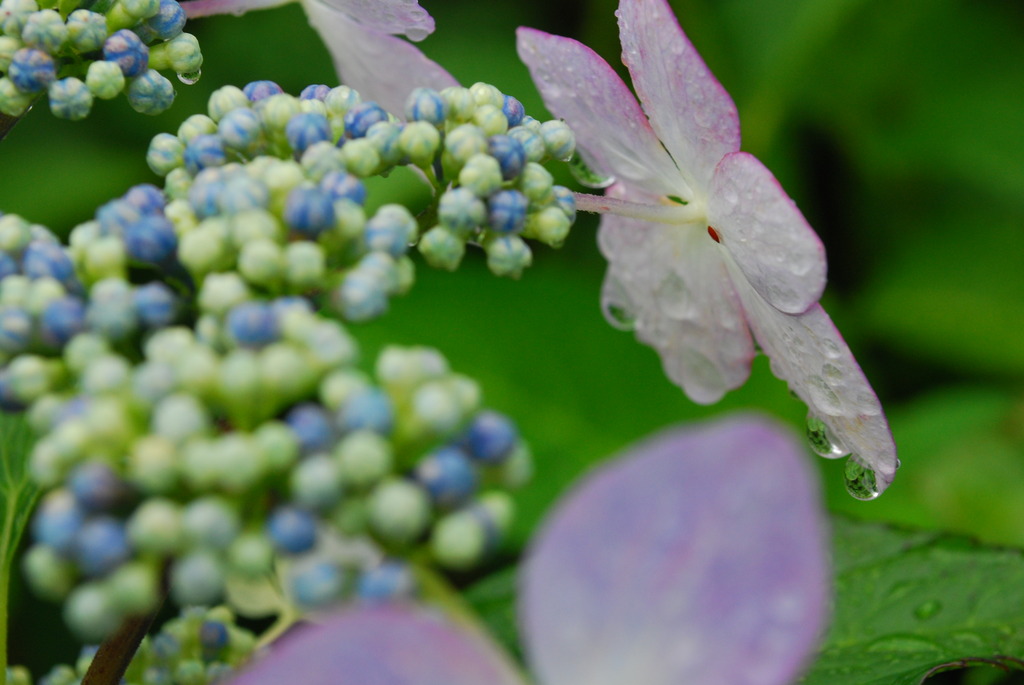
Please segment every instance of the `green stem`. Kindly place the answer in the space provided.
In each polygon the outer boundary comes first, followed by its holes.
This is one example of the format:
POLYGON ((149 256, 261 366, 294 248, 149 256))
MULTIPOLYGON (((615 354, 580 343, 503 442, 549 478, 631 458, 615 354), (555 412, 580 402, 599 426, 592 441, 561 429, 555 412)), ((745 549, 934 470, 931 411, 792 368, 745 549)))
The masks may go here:
POLYGON ((0 141, 2 141, 24 115, 24 114, 15 117, 6 114, 0 113, 0 141))
MULTIPOLYGON (((0 574, 0 685, 6 685, 7 677, 8 610, 10 578, 10 569, 13 558, 13 551, 9 553, 4 552, 0 574)), ((0 541, 0 549, 11 550, 11 540, 16 512, 11 511, 12 503, 16 502, 16 498, 8 498, 3 531, 0 541)))
POLYGON ((269 645, 282 635, 300 618, 300 614, 289 605, 285 605, 275 621, 263 634, 258 641, 254 651, 257 651, 269 645))

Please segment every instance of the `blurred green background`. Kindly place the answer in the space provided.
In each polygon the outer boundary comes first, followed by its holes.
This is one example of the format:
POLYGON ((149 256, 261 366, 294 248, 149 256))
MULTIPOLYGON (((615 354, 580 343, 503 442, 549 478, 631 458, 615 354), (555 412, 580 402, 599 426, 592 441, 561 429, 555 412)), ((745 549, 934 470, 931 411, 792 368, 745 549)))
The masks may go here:
MULTIPOLYGON (((681 24, 741 111, 745 148, 770 167, 822 237, 829 255, 830 283, 824 302, 886 406, 904 465, 891 489, 874 503, 855 502, 842 488, 841 463, 819 460, 828 507, 854 516, 963 532, 990 543, 1024 545, 1024 61, 1024 3, 994 0, 672 0, 681 24)), ((380 322, 353 327, 369 358, 383 343, 426 344, 440 348, 456 369, 481 381, 487 404, 513 415, 535 449, 536 477, 519 500, 523 509, 514 540, 520 544, 558 494, 588 466, 663 426, 743 409, 769 412, 802 431, 805 410, 758 358, 750 382, 714 407, 696 406, 664 378, 655 353, 604 323, 597 304, 604 263, 595 246, 596 219, 583 215, 564 249, 536 248, 534 264, 518 283, 492 278, 475 252, 456 275, 419 268, 417 287, 380 322)), ((328 55, 297 4, 247 15, 196 20, 187 27, 200 38, 206 60, 199 83, 180 87, 172 110, 153 119, 132 112, 123 98, 98 104, 89 120, 73 123, 56 120, 43 108, 30 114, 0 146, 0 206, 64 233, 133 183, 158 181, 143 162, 148 139, 204 108, 210 92, 222 85, 272 78, 293 94, 309 83, 337 83, 328 55)), ((521 99, 530 113, 544 112, 539 98, 515 52, 513 27, 527 25, 579 38, 619 67, 614 0, 422 0, 439 27, 420 47, 466 85, 482 79, 521 99)), ((15 605, 14 637, 48 633, 63 641, 51 608, 32 604, 15 605)), ((12 658, 43 668, 25 638, 13 645, 12 658)), ((409 178, 403 193, 422 193, 409 178)))

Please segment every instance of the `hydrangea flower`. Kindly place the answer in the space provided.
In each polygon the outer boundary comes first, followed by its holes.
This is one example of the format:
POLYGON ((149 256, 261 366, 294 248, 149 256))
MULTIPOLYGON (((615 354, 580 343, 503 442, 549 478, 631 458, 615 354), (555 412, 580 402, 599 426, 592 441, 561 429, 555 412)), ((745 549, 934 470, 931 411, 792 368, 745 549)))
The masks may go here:
MULTIPOLYGON (((359 91, 365 99, 375 101, 389 111, 402 112, 407 95, 416 87, 428 87, 438 90, 459 84, 439 65, 426 57, 411 44, 394 36, 403 34, 413 41, 421 41, 434 30, 434 19, 414 0, 300 0, 312 25, 320 35, 331 53, 341 82, 359 91)), ((228 13, 241 14, 249 10, 269 8, 285 4, 293 0, 191 0, 182 4, 189 18, 228 13)))
MULTIPOLYGON (((591 474, 562 501, 535 539, 520 571, 519 614, 525 656, 539 685, 677 685, 780 685, 794 681, 823 631, 829 590, 824 518, 813 473, 793 438, 765 419, 745 415, 698 427, 671 429, 636 446, 591 474)), ((270 649, 270 653, 233 681, 234 685, 269 685, 284 682, 396 685, 523 685, 524 679, 493 644, 434 615, 407 607, 378 605, 345 611, 317 626, 300 629, 270 649)))
POLYGON ((668 376, 696 402, 712 403, 747 380, 758 343, 771 359, 772 369, 808 405, 812 421, 823 421, 831 435, 825 456, 855 455, 854 459, 875 472, 877 492, 886 489, 897 468, 896 451, 880 403, 838 331, 818 302, 827 279, 824 249, 816 234, 767 168, 740 147, 740 128, 736 107, 682 31, 665 0, 622 0, 617 12, 624 60, 641 103, 603 59, 580 42, 526 28, 519 29, 518 48, 550 110, 573 127, 584 162, 615 179, 604 196, 577 195, 578 209, 603 212, 598 242, 609 263, 601 301, 610 321, 634 328, 639 339, 658 350, 668 376))

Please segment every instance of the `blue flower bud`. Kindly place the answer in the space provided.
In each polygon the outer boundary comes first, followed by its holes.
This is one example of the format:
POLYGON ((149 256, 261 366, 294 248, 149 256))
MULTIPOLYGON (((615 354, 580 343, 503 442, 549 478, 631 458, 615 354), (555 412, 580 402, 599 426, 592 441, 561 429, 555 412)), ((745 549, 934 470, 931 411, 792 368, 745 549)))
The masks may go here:
POLYGON ((229 642, 229 633, 226 625, 218 621, 212 621, 208 620, 201 623, 199 631, 199 643, 205 657, 212 657, 221 650, 228 646, 229 642))
POLYGON ((133 258, 140 261, 150 263, 161 263, 173 256, 178 244, 177 236, 172 223, 164 215, 152 214, 143 217, 126 228, 124 232, 124 240, 127 253, 133 258))
POLYGON ((161 328, 172 324, 176 318, 178 309, 178 299, 170 288, 162 282, 156 281, 137 287, 133 294, 134 301, 139 320, 148 328, 161 328))
POLYGON ((132 187, 121 197, 125 202, 137 208, 144 213, 162 212, 166 204, 166 198, 161 190, 154 185, 150 184, 138 184, 132 187))
POLYGON ((87 70, 86 85, 94 96, 101 99, 112 99, 122 92, 126 84, 126 79, 119 65, 113 62, 103 61, 97 61, 90 64, 87 70))
POLYGON ((360 600, 369 603, 378 603, 410 598, 415 590, 415 580, 407 563, 395 560, 389 560, 360 574, 356 588, 356 594, 360 600))
POLYGON ((112 517, 102 516, 87 520, 82 526, 75 538, 73 548, 74 559, 85 574, 89 576, 99 576, 107 574, 128 559, 131 552, 123 524, 112 517))
POLYGON ((574 222, 576 217, 576 205, 575 196, 571 190, 563 186, 553 186, 553 192, 559 207, 568 218, 570 222, 574 222))
POLYGON ((330 93, 332 88, 324 84, 314 84, 305 87, 301 92, 299 98, 302 100, 314 100, 325 101, 330 93))
POLYGON ((154 70, 150 69, 131 81, 126 93, 129 104, 136 111, 143 114, 154 115, 164 112, 172 105, 175 97, 175 89, 169 80, 154 70))
POLYGON ((282 88, 273 81, 264 80, 247 83, 243 88, 243 92, 251 102, 256 102, 264 99, 276 94, 280 94, 284 92, 282 88))
POLYGON ((337 423, 341 431, 345 433, 366 429, 382 435, 389 435, 393 429, 394 421, 394 411, 390 398, 381 390, 374 388, 369 388, 355 393, 345 401, 338 413, 337 423))
POLYGON ((178 36, 183 30, 186 20, 185 12, 176 0, 160 0, 158 11, 142 24, 153 33, 154 37, 164 41, 168 41, 178 36))
POLYGON ((300 186, 291 190, 287 197, 283 219, 294 229, 307 236, 314 237, 329 229, 334 225, 336 218, 331 197, 326 193, 318 188, 309 186, 300 186))
POLYGON ((227 547, 238 537, 241 527, 241 523, 235 510, 223 499, 212 495, 194 500, 183 509, 181 522, 186 540, 193 545, 218 549, 227 547))
POLYGON ((529 202, 524 194, 515 190, 502 190, 488 197, 488 215, 490 228, 499 233, 513 233, 520 232, 523 227, 529 202))
POLYGON ((279 339, 280 334, 277 316, 268 304, 257 302, 246 302, 236 306, 229 311, 226 320, 227 332, 238 346, 256 348, 262 347, 279 339))
POLYGON ((131 287, 127 282, 117 278, 107 278, 96 283, 91 289, 86 315, 89 326, 95 331, 112 340, 119 340, 125 338, 136 330, 138 323, 131 287))
POLYGON ((474 418, 461 441, 472 457, 489 464, 501 463, 510 455, 518 440, 518 430, 513 422, 505 415, 492 411, 481 411, 474 418))
POLYGON ((404 112, 407 120, 412 121, 422 121, 435 126, 443 125, 448 113, 448 107, 445 101, 437 91, 427 88, 415 88, 406 99, 404 112))
POLYGON ((374 274, 355 269, 345 275, 341 283, 332 293, 332 304, 335 310, 346 319, 352 321, 365 321, 379 316, 387 310, 387 286, 374 274))
POLYGON ((345 576, 335 563, 320 558, 308 563, 297 565, 292 571, 289 578, 291 593, 300 606, 312 609, 323 607, 337 600, 344 586, 345 576))
POLYGON ((285 128, 285 134, 291 148, 295 151, 301 153, 314 144, 318 142, 331 140, 331 129, 326 116, 314 113, 302 113, 292 116, 285 128))
POLYGON ((0 351, 10 354, 19 354, 27 349, 31 341, 33 326, 32 317, 23 309, 5 306, 0 309, 0 351))
POLYGON ((22 257, 22 272, 31 279, 49 277, 54 279, 69 289, 77 288, 78 283, 73 264, 65 249, 60 245, 47 242, 34 241, 25 248, 22 257))
POLYGON ((247 109, 251 104, 249 100, 241 89, 229 85, 217 89, 210 96, 207 107, 209 116, 212 120, 219 123, 225 116, 234 110, 239 109, 247 109))
POLYGON ((309 454, 328 450, 335 440, 335 432, 331 424, 331 420, 327 413, 321 406, 309 402, 295 406, 285 417, 285 422, 295 435, 303 454, 309 454))
POLYGON ((250 109, 236 109, 227 113, 220 119, 217 129, 217 133, 222 139, 225 147, 251 156, 264 142, 262 123, 258 114, 250 109))
POLYGON ((44 90, 56 77, 56 65, 53 58, 42 50, 31 48, 22 48, 13 54, 8 72, 8 76, 17 88, 24 93, 32 93, 44 90))
POLYGON ((193 176, 203 169, 223 165, 226 161, 226 155, 223 141, 218 135, 198 135, 188 142, 183 154, 185 167, 193 176))
POLYGON ((524 108, 521 102, 514 97, 509 95, 503 95, 504 100, 502 110, 506 117, 509 128, 517 126, 520 124, 525 114, 524 108))
POLYGON ((439 201, 438 218, 442 225, 451 230, 461 238, 466 238, 487 220, 487 209, 483 201, 467 188, 456 188, 444 192, 439 201))
POLYGON ((1 281, 11 275, 17 274, 19 270, 18 265, 14 258, 10 255, 0 251, 0 281, 1 281))
POLYGON ((488 151, 498 162, 501 169, 502 177, 506 180, 510 180, 516 177, 522 172, 526 159, 526 153, 521 143, 507 135, 495 135, 490 138, 488 145, 488 151))
POLYGON ((91 511, 102 511, 109 510, 119 502, 126 494, 126 485, 109 464, 99 461, 91 461, 79 465, 69 474, 68 487, 81 508, 91 511))
POLYGON ((72 494, 66 490, 55 490, 45 497, 33 516, 31 530, 34 541, 52 548, 62 554, 70 553, 80 530, 85 520, 85 513, 72 494))
POLYGON ((309 512, 295 507, 282 506, 276 508, 271 514, 267 522, 267 534, 271 541, 278 550, 286 554, 297 554, 308 551, 313 548, 316 542, 316 527, 315 520, 309 512))
POLYGON ((245 174, 241 174, 233 177, 223 183, 222 187, 218 184, 220 191, 218 203, 222 213, 229 215, 235 215, 249 210, 264 209, 269 205, 269 191, 263 183, 245 174))
POLYGON ((68 31, 68 40, 72 47, 79 53, 86 53, 93 52, 101 48, 107 36, 107 30, 106 19, 104 15, 84 9, 75 9, 68 17, 66 23, 68 31))
POLYGON ((367 191, 363 182, 357 176, 341 171, 333 171, 324 175, 320 181, 319 188, 330 196, 332 201, 344 199, 349 200, 359 205, 363 205, 366 199, 367 191))
POLYGON ((476 490, 478 482, 477 472, 467 456, 461 449, 454 447, 443 447, 425 456, 417 465, 414 472, 416 480, 424 486, 437 506, 451 508, 459 505, 469 499, 476 490))
POLYGON ((124 75, 129 78, 139 76, 145 72, 148 67, 149 55, 148 47, 143 43, 136 34, 129 30, 123 29, 110 35, 103 44, 103 52, 105 61, 112 62, 118 65, 124 75))
POLYGON ((376 123, 389 120, 388 113, 375 102, 362 102, 354 106, 345 113, 344 118, 345 131, 349 138, 361 138, 365 136, 371 126, 376 123))
POLYGON ((37 48, 52 55, 57 53, 68 38, 68 28, 60 14, 56 11, 51 9, 44 9, 30 15, 26 21, 21 33, 21 39, 26 47, 37 48))
MULTIPOLYGON (((82 299, 74 296, 66 296, 50 301, 44 309, 40 318, 39 327, 40 337, 45 344, 54 348, 61 348, 76 335, 85 329, 86 321, 86 308, 82 299)), ((6 331, 6 324, 3 320, 4 313, 0 312, 0 335, 4 335, 6 331)), ((0 348, 4 348, 1 341, 0 348)))
POLYGON ((142 218, 142 211, 136 206, 119 198, 108 202, 100 206, 97 210, 95 216, 100 228, 100 235, 121 235, 128 226, 142 218))
POLYGON ((400 135, 402 130, 399 126, 389 121, 377 123, 371 126, 367 132, 365 139, 371 143, 377 151, 382 163, 391 166, 398 164, 401 160, 404 154, 399 142, 400 135))
MULTIPOLYGON (((221 206, 220 201, 225 184, 219 177, 201 173, 188 191, 188 200, 197 218, 203 219, 217 215, 220 211, 221 206)), ((215 167, 209 171, 215 171, 215 167)))
POLYGON ((382 207, 366 222, 365 233, 366 244, 370 250, 385 252, 396 258, 404 254, 407 250, 410 243, 414 241, 418 230, 416 220, 404 205, 390 204, 382 207))

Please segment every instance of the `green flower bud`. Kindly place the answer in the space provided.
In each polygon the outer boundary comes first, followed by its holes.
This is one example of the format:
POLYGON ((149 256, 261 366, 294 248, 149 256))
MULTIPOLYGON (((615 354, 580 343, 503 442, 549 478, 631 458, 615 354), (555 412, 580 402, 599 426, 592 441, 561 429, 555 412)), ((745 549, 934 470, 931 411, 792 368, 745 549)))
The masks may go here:
POLYGON ((89 583, 78 586, 69 596, 64 606, 64 619, 73 632, 85 643, 98 643, 120 626, 123 616, 116 608, 116 601, 107 586, 96 583, 89 583))
POLYGON ((294 432, 283 423, 278 421, 269 421, 260 425, 253 434, 255 441, 256 449, 261 452, 271 472, 278 472, 288 469, 298 459, 299 451, 299 445, 294 432))
POLYGON ((554 197, 553 193, 554 179, 550 172, 538 163, 530 162, 525 165, 519 181, 519 188, 534 205, 546 205, 553 201, 554 197))
POLYGON ((112 598, 116 611, 124 615, 131 615, 143 614, 153 610, 157 605, 160 599, 158 574, 151 564, 139 562, 123 564, 106 578, 105 583, 112 598))
POLYGON ((284 237, 284 230, 282 225, 276 217, 268 211, 263 209, 247 209, 232 216, 229 220, 231 239, 235 247, 241 249, 252 242, 267 240, 277 243, 282 241, 284 237))
POLYGON ((273 343, 259 351, 260 380, 265 392, 280 405, 286 405, 299 400, 306 396, 316 387, 317 375, 299 349, 289 343, 273 343))
POLYGON ((13 54, 18 50, 25 46, 18 38, 10 36, 0 35, 0 72, 4 72, 8 71, 10 66, 13 54))
POLYGON ((440 94, 447 106, 448 112, 448 119, 455 122, 464 122, 469 120, 475 111, 477 103, 474 95, 469 89, 461 87, 449 87, 442 90, 440 94))
MULTIPOLYGON (((309 179, 318 183, 328 172, 345 170, 345 158, 343 153, 332 143, 328 141, 320 141, 306 149, 301 158, 300 165, 309 179)), ((311 102, 307 100, 301 102, 311 102)))
POLYGON ((178 138, 186 144, 198 135, 211 135, 217 133, 218 127, 216 122, 208 116, 200 114, 194 114, 185 119, 179 127, 177 133, 178 138))
POLYGON ((178 485, 180 469, 179 455, 174 444, 169 439, 156 435, 146 435, 133 444, 127 460, 127 475, 130 481, 147 493, 167 493, 178 485))
POLYGON ((172 200, 183 199, 187 199, 188 193, 192 183, 192 177, 184 167, 174 168, 166 174, 164 191, 172 200))
POLYGON ((80 388, 89 395, 116 394, 130 389, 132 373, 132 369, 128 361, 123 357, 117 354, 107 354, 93 359, 88 363, 79 380, 80 388))
POLYGON ((115 278, 124 279, 127 275, 127 255, 123 241, 119 236, 107 235, 98 238, 86 246, 83 257, 84 275, 89 282, 96 282, 108 278, 115 278))
MULTIPOLYGON (((160 498, 146 499, 133 513, 126 524, 127 536, 134 549, 144 554, 151 554, 161 557, 177 554, 183 547, 184 535, 180 506, 171 500, 160 498)), ((170 445, 164 441, 161 445, 170 445)))
POLYGON ((71 562, 62 558, 52 547, 41 545, 33 545, 25 554, 22 560, 22 566, 25 578, 35 593, 43 598, 53 601, 63 600, 74 586, 75 576, 75 570, 71 562))
POLYGON ((81 54, 97 51, 102 47, 108 33, 106 17, 102 14, 83 9, 76 9, 68 15, 66 24, 68 28, 68 41, 75 51, 81 54))
POLYGON ((160 400, 153 409, 151 430, 153 434, 164 437, 177 445, 181 445, 192 439, 209 433, 212 427, 212 420, 206 407, 193 395, 182 393, 174 393, 160 400))
POLYGON ((551 120, 541 125, 540 133, 548 153, 554 159, 560 161, 568 161, 575 151, 575 137, 571 129, 562 120, 551 120))
POLYGON ((194 35, 183 32, 171 40, 152 46, 149 51, 149 68, 160 70, 169 68, 180 74, 193 74, 199 71, 203 63, 203 58, 198 41, 194 35))
POLYGON ((378 483, 390 473, 393 466, 393 456, 391 444, 376 432, 368 430, 358 430, 345 437, 337 446, 334 453, 336 458, 342 483, 347 487, 358 489, 366 489, 378 483))
POLYGON ((519 236, 513 235, 504 236, 490 235, 484 242, 484 248, 487 255, 487 263, 490 270, 496 275, 517 278, 521 275, 522 271, 532 263, 532 253, 527 245, 519 236))
POLYGON ((238 261, 238 269, 242 276, 250 283, 265 288, 275 288, 280 282, 284 275, 286 266, 284 252, 276 242, 262 238, 244 244, 239 254, 238 261))
POLYGON ((508 126, 508 120, 500 106, 496 106, 489 104, 479 105, 473 116, 472 121, 488 136, 503 134, 507 132, 508 126))
POLYGON ((209 98, 207 108, 209 117, 214 121, 219 123, 223 116, 235 109, 252 106, 250 102, 241 89, 234 86, 224 86, 214 91, 209 98))
POLYGON ((374 488, 369 498, 368 507, 369 524, 373 530, 385 543, 403 545, 415 541, 428 527, 430 520, 430 503, 428 495, 423 488, 409 481, 393 479, 383 482, 374 488))
POLYGON ((26 112, 34 99, 34 95, 30 93, 22 93, 7 76, 0 77, 0 113, 15 117, 20 116, 26 112))
POLYGON ((21 32, 21 39, 25 46, 39 49, 52 55, 57 54, 69 36, 68 28, 60 14, 52 9, 44 9, 31 14, 26 21, 21 32))
POLYGON ((48 304, 54 300, 64 296, 66 291, 63 285, 53 277, 41 277, 33 280, 30 284, 24 304, 25 309, 33 316, 39 317, 48 304))
POLYGON ((125 89, 126 81, 123 72, 116 62, 105 61, 94 61, 87 67, 86 84, 93 96, 102 99, 113 99, 125 89))
POLYGON ((435 525, 431 536, 430 547, 433 556, 440 565, 455 570, 466 570, 477 564, 485 554, 487 546, 487 535, 482 523, 471 513, 465 510, 461 510, 443 516, 435 525))
POLYGON ((221 218, 212 218, 202 221, 197 228, 181 237, 178 250, 178 257, 182 264, 195 276, 200 277, 230 265, 233 255, 227 243, 227 223, 221 218))
POLYGON ((344 159, 346 170, 359 177, 368 177, 374 174, 381 165, 381 158, 373 143, 365 138, 346 141, 341 149, 344 159))
POLYGON ((322 248, 316 243, 298 241, 289 243, 285 249, 286 271, 286 280, 291 287, 299 291, 305 291, 322 285, 326 271, 326 256, 322 248))
POLYGON ((453 232, 441 226, 436 226, 424 234, 418 244, 418 249, 430 266, 453 271, 457 269, 465 253, 465 242, 453 232))
POLYGON ((318 395, 321 402, 326 408, 332 411, 337 411, 350 396, 371 386, 365 374, 354 370, 344 369, 333 372, 325 377, 321 382, 318 395))
POLYGON ((265 129, 272 136, 284 136, 285 129, 291 118, 302 111, 299 99, 291 95, 280 93, 259 101, 255 106, 259 113, 265 129))
POLYGON ((424 121, 415 121, 407 124, 399 135, 398 143, 404 155, 408 156, 411 162, 418 167, 426 168, 431 165, 441 144, 441 137, 436 127, 424 121))
POLYGON ((466 188, 479 197, 484 198, 494 193, 502 187, 503 179, 498 161, 489 155, 483 154, 476 154, 469 159, 458 174, 459 185, 466 188))
POLYGON ((500 90, 493 85, 481 82, 476 82, 469 89, 478 108, 482 106, 492 106, 501 109, 504 104, 504 97, 500 90))
POLYGON ((571 221, 559 207, 553 206, 527 215, 526 221, 523 233, 525 237, 536 239, 552 247, 560 247, 570 232, 571 221))
POLYGON ((444 150, 455 171, 460 169, 472 156, 486 154, 488 150, 487 138, 479 128, 471 124, 463 124, 451 130, 444 139, 444 150))
POLYGON ((274 551, 272 545, 265 535, 254 532, 241 534, 228 548, 227 557, 230 570, 235 572, 247 578, 257 578, 269 574, 273 569, 274 551))

